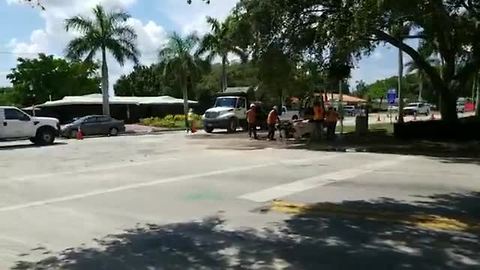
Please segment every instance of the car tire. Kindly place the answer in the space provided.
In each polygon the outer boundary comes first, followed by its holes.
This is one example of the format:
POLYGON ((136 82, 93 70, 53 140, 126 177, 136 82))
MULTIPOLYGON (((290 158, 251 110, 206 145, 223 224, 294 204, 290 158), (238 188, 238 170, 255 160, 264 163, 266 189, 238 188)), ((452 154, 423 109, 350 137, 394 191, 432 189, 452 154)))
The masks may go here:
POLYGON ((109 131, 109 136, 118 136, 119 130, 116 128, 111 128, 109 131))
POLYGON ((232 133, 236 132, 238 123, 237 119, 233 118, 229 120, 227 129, 228 133, 232 133))
POLYGON ((40 128, 37 132, 35 139, 35 143, 38 145, 51 145, 54 143, 55 139, 55 131, 51 128, 45 127, 47 128, 40 128))
POLYGON ((295 121, 299 119, 299 116, 298 115, 294 115, 293 117, 292 115, 292 120, 295 121))
POLYGON ((37 142, 36 138, 31 138, 29 139, 33 144, 37 144, 37 142))
POLYGON ((205 127, 204 129, 206 133, 212 133, 214 130, 214 128, 210 127, 205 127))

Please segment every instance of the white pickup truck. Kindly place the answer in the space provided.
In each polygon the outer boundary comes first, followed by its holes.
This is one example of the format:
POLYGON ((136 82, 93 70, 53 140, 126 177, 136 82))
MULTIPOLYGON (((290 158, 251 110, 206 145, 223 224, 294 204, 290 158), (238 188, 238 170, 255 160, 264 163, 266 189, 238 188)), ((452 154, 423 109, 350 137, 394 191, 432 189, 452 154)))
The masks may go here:
POLYGON ((0 140, 15 140, 28 139, 32 142, 38 145, 50 145, 54 143, 55 137, 59 135, 60 126, 58 120, 54 118, 40 117, 34 117, 27 114, 17 108, 13 107, 0 106, 0 140))

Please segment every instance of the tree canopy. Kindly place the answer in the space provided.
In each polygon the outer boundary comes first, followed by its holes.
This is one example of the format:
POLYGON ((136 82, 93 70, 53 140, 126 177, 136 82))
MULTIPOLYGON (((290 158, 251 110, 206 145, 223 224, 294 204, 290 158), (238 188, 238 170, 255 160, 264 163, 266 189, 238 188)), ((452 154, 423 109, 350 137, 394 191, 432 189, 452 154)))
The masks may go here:
POLYGON ((262 54, 271 43, 281 44, 285 52, 302 56, 311 55, 333 59, 332 48, 336 49, 336 55, 353 56, 352 61, 359 58, 364 54, 368 54, 380 44, 386 43, 398 48, 410 56, 423 71, 442 97, 442 114, 446 120, 456 120, 455 102, 459 91, 466 86, 464 82, 480 69, 480 29, 480 3, 476 1, 454 0, 443 1, 437 0, 266 0, 241 0, 233 14, 250 23, 252 33, 251 48, 255 54, 262 54), (444 63, 444 67, 440 72, 419 53, 419 49, 411 46, 405 40, 416 39, 431 46, 433 52, 437 53, 444 63))
POLYGON ((22 105, 29 105, 43 103, 51 99, 60 99, 68 95, 81 95, 99 92, 99 85, 100 81, 96 74, 97 65, 93 63, 86 63, 74 61, 69 61, 49 55, 41 54, 34 59, 18 58, 16 67, 11 70, 7 77, 13 85, 13 90, 12 94, 14 103, 22 105))

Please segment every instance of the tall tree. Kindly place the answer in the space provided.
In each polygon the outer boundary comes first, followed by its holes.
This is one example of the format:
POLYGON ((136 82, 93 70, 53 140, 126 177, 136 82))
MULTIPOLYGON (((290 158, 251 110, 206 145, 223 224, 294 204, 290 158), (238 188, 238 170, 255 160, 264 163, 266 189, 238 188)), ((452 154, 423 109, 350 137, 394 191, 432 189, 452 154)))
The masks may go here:
POLYGON ((97 65, 91 62, 68 61, 61 58, 56 58, 51 55, 40 54, 37 58, 31 59, 19 58, 17 61, 17 66, 11 70, 7 77, 13 85, 13 90, 11 93, 14 103, 22 105, 29 105, 43 103, 51 99, 53 100, 60 99, 68 95, 81 95, 99 92, 100 79, 97 75, 97 65))
POLYGON ((365 53, 369 53, 380 44, 387 43, 399 49, 411 57, 421 70, 423 70, 434 88, 440 93, 442 118, 446 121, 457 121, 456 100, 459 91, 466 87, 467 80, 480 66, 480 26, 480 4, 476 1, 454 0, 444 1, 420 0, 303 0, 241 0, 234 12, 250 23, 255 38, 252 42, 255 50, 260 51, 272 42, 282 42, 285 50, 298 50, 300 54, 313 49, 324 51, 341 44, 349 49, 353 55, 359 58, 365 53), (406 40, 416 39, 432 44, 445 64, 440 72, 433 66, 406 40), (405 28, 409 31, 397 31, 405 28))
POLYGON ((221 58, 222 67, 221 82, 221 91, 224 91, 228 86, 227 69, 229 53, 232 53, 238 56, 242 59, 242 63, 246 61, 246 54, 236 45, 231 32, 232 23, 228 18, 222 23, 211 17, 207 17, 207 22, 211 28, 211 32, 206 34, 201 40, 199 50, 197 51, 197 55, 202 55, 206 53, 208 61, 212 60, 217 56, 221 58))
POLYGON ((110 114, 109 99, 109 83, 107 59, 107 51, 111 53, 118 63, 123 66, 126 60, 131 60, 137 65, 139 53, 136 47, 136 43, 137 35, 132 27, 125 24, 130 15, 124 11, 112 12, 106 12, 102 6, 98 5, 93 10, 94 19, 80 16, 76 16, 66 20, 66 31, 75 30, 81 33, 81 36, 72 40, 68 45, 66 50, 68 58, 78 59, 86 55, 85 61, 91 61, 95 54, 100 50, 102 59, 101 64, 103 107, 103 112, 106 116, 110 114))
POLYGON ((165 76, 169 76, 175 79, 182 89, 184 102, 185 126, 188 127, 188 113, 189 109, 188 98, 188 85, 190 84, 198 78, 200 74, 202 66, 198 59, 194 56, 193 52, 197 46, 199 41, 198 37, 193 34, 183 37, 177 33, 174 32, 169 38, 168 43, 160 50, 159 55, 160 62, 165 63, 165 76))

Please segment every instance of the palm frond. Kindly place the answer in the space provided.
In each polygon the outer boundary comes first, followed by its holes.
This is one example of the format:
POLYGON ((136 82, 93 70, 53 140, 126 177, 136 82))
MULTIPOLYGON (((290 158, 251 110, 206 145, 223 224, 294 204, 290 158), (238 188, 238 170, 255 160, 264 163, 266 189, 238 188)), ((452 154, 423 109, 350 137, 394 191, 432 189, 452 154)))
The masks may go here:
POLYGON ((69 42, 66 48, 66 56, 71 59, 78 60, 84 55, 91 52, 91 51, 99 48, 99 44, 98 44, 91 39, 90 36, 86 36, 82 37, 79 37, 74 39, 69 42))
POLYGON ((134 40, 137 39, 138 36, 132 26, 117 26, 112 29, 112 34, 119 38, 130 40, 134 40))
POLYGON ((79 16, 76 16, 66 20, 65 28, 67 32, 71 29, 72 29, 76 30, 82 33, 86 33, 91 32, 95 30, 94 22, 90 19, 79 16))
POLYGON ((125 62, 126 59, 131 60, 137 65, 139 62, 138 58, 139 54, 139 53, 134 44, 127 40, 116 40, 111 38, 106 40, 105 44, 108 49, 121 66, 123 66, 125 62))
POLYGON ((222 27, 221 28, 221 23, 216 19, 209 16, 208 15, 206 19, 207 23, 210 25, 212 33, 216 33, 220 31, 222 27))

